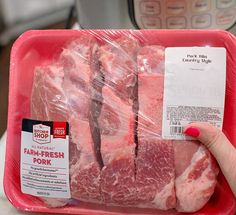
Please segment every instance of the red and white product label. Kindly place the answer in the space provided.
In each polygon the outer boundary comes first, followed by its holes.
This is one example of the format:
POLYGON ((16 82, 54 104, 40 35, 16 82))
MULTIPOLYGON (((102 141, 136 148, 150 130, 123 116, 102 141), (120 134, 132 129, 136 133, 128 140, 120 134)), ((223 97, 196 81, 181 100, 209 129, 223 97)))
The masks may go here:
POLYGON ((27 119, 23 119, 22 125, 21 142, 21 191, 24 193, 36 196, 58 198, 70 198, 69 171, 69 146, 68 123, 64 122, 45 122, 27 119))

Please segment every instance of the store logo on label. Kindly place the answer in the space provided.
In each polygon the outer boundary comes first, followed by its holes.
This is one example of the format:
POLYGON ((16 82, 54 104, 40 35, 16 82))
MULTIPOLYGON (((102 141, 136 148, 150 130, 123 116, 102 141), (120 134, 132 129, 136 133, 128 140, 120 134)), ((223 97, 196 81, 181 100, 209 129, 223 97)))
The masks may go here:
POLYGON ((38 125, 33 125, 33 141, 39 143, 39 144, 43 144, 50 143, 51 142, 50 131, 50 127, 42 124, 36 124, 38 125))

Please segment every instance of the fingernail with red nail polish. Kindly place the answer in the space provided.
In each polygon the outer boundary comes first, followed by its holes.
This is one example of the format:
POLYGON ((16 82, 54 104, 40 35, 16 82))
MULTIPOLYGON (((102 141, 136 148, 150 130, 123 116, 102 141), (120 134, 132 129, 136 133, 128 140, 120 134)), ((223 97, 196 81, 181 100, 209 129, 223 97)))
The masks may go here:
POLYGON ((184 131, 185 134, 190 136, 193 137, 198 137, 200 134, 200 130, 197 128, 193 127, 189 127, 185 130, 184 131))

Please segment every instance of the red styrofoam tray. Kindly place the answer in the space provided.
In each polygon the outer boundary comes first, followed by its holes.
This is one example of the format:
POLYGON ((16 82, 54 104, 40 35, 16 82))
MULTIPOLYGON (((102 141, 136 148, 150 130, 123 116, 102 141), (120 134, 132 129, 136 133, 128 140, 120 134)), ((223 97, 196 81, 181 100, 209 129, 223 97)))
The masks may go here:
MULTIPOLYGON (((109 31, 101 30, 94 31, 60 30, 47 30, 41 31, 37 30, 35 31, 29 31, 20 36, 13 46, 11 54, 10 71, 9 105, 8 114, 7 143, 4 182, 5 193, 12 204, 18 209, 27 211, 60 213, 83 214, 165 214, 178 214, 174 211, 159 211, 147 209, 108 207, 101 205, 82 203, 76 206, 68 206, 61 208, 47 208, 38 198, 28 195, 22 193, 20 187, 20 146, 21 124, 22 118, 30 118, 30 100, 33 77, 33 73, 35 65, 42 65, 52 61, 61 50, 64 44, 84 33, 92 33, 99 37, 109 34, 109 37, 114 38, 122 34, 126 34, 129 32, 141 39, 145 38, 145 44, 155 44, 167 47, 204 46, 221 47, 225 47, 227 51, 227 73, 226 94, 223 130, 232 143, 236 146, 236 38, 228 32, 215 30, 118 30, 113 30, 109 31)), ((236 214, 236 201, 223 175, 220 173, 215 191, 209 202, 199 211, 193 214, 236 214)))

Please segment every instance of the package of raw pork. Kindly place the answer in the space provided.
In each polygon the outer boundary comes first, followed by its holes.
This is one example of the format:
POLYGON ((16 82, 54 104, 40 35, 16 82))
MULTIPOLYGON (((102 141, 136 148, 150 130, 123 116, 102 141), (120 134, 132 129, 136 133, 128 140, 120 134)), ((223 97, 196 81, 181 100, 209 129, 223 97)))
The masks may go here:
MULTIPOLYGON (((183 124, 176 117, 184 117, 196 115, 196 111, 201 111, 201 118, 191 119, 207 121, 222 118, 223 123, 222 130, 236 147, 236 41, 234 36, 225 31, 171 30, 52 30, 38 31, 25 32, 14 44, 11 52, 9 102, 6 157, 4 183, 5 192, 10 202, 18 209, 26 211, 77 214, 178 214, 184 212, 199 214, 236 214, 236 201, 224 177, 218 167, 217 163, 206 148, 195 140, 189 140, 183 136, 183 124), (184 106, 165 108, 166 94, 173 84, 166 82, 166 75, 169 71, 169 77, 175 77, 173 70, 177 71, 183 82, 174 99, 180 101, 178 96, 189 90, 183 90, 189 83, 216 87, 217 70, 223 71, 224 79, 223 111, 212 108, 191 108, 184 106), (197 78, 185 81, 183 65, 191 65, 207 65, 209 77, 201 73, 205 69, 191 68, 197 78), (165 116, 170 116, 176 120, 171 120, 170 134, 182 138, 165 138, 163 127, 165 116), (174 61, 174 69, 166 69, 174 61)), ((208 93, 199 91, 200 101, 208 93)), ((211 94, 219 97, 213 90, 211 94)))

